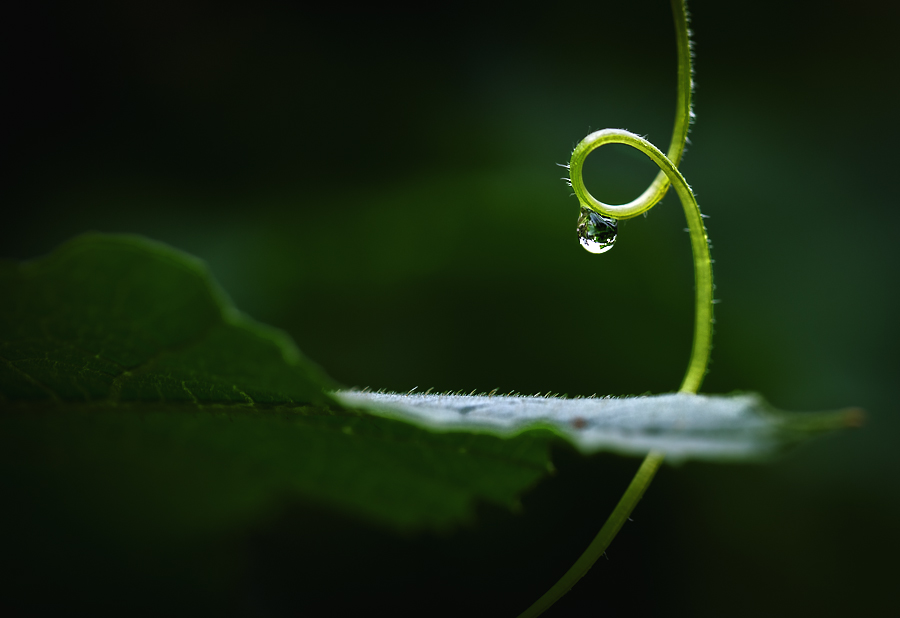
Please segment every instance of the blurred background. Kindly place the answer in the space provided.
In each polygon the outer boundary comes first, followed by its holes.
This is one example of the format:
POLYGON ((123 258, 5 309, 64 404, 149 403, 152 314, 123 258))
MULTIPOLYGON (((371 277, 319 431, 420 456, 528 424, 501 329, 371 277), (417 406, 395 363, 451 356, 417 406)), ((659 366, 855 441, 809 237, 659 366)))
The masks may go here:
MULTIPOLYGON (((674 193, 645 216, 621 223, 617 247, 600 257, 586 253, 574 237, 578 203, 561 179, 572 147, 591 130, 614 126, 640 133, 665 150, 673 123, 676 65, 670 7, 664 0, 574 2, 562 8, 349 12, 309 11, 281 2, 20 2, 5 22, 0 257, 31 258, 84 231, 139 233, 204 258, 235 303, 254 318, 289 331, 302 350, 346 386, 622 395, 673 391, 684 373, 692 334, 692 271, 683 214, 674 193)), ((898 377, 900 226, 897 192, 898 6, 888 1, 730 3, 693 1, 697 119, 681 169, 696 191, 714 246, 718 304, 715 349, 703 392, 759 391, 777 408, 801 411, 860 406, 869 413, 865 428, 817 442, 768 465, 689 465, 664 469, 608 554, 549 615, 890 615, 897 609, 900 411, 889 395, 898 377)), ((394 585, 426 615, 449 603, 502 616, 520 612, 560 576, 592 538, 639 462, 611 457, 583 460, 560 447, 557 475, 526 496, 519 515, 484 510, 480 528, 400 539, 322 514, 290 510, 243 538, 241 583, 255 615, 294 615, 307 594, 296 578, 313 578, 323 603, 394 604, 385 588, 394 585), (299 521, 328 525, 359 552, 352 566, 327 562, 341 548, 297 532, 299 521)), ((641 154, 616 145, 591 154, 585 175, 591 191, 606 202, 627 202, 643 190, 657 171, 641 154)))

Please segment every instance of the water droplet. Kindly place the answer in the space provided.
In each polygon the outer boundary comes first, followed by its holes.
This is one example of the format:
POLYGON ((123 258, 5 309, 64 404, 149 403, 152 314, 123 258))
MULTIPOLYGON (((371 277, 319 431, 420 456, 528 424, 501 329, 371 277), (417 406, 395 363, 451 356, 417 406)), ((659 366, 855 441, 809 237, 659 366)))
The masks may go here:
POLYGON ((612 248, 617 238, 617 220, 601 215, 586 207, 582 207, 580 213, 577 224, 577 233, 581 244, 587 251, 597 254, 606 252, 612 248))

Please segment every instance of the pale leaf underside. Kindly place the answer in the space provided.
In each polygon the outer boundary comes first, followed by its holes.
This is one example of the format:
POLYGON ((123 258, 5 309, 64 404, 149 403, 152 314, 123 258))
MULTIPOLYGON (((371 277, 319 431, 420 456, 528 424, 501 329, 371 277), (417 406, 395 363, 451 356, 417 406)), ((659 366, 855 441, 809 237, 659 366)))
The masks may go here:
POLYGON ((767 456, 817 433, 853 424, 857 413, 852 411, 793 414, 775 411, 757 394, 739 394, 724 396, 677 394, 620 398, 575 398, 469 395, 394 394, 357 391, 339 391, 332 394, 343 405, 426 427, 432 430, 483 433, 506 437, 536 430, 548 430, 568 440, 584 454, 607 451, 640 456, 651 451, 661 451, 672 463, 690 459, 727 460, 756 459, 767 456))

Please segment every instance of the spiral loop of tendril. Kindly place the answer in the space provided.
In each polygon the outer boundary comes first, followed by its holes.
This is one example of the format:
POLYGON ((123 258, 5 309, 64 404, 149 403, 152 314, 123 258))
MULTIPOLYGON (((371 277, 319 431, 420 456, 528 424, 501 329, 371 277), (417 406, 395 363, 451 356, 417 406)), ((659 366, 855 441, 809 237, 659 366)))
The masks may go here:
POLYGON ((708 238, 702 216, 693 193, 678 168, 683 153, 692 116, 691 106, 692 74, 691 63, 691 49, 686 11, 683 0, 672 0, 678 52, 678 91, 675 124, 668 154, 664 154, 647 140, 629 131, 618 129, 605 129, 591 133, 575 147, 569 164, 571 185, 582 207, 617 220, 635 217, 646 212, 659 202, 672 185, 683 206, 691 239, 695 277, 695 315, 694 336, 690 360, 680 391, 694 393, 698 391, 707 369, 712 342, 713 302, 713 282, 708 238), (592 151, 606 144, 624 144, 643 152, 661 169, 649 187, 636 200, 620 205, 606 204, 596 199, 586 188, 582 176, 583 163, 592 151))

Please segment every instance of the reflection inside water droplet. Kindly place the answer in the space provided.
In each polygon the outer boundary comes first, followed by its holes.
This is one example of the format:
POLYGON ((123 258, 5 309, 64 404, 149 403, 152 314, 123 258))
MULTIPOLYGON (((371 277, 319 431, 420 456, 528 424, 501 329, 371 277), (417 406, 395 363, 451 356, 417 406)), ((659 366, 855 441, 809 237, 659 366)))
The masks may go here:
POLYGON ((582 207, 580 213, 577 224, 577 233, 581 244, 587 251, 597 254, 605 252, 611 249, 616 241, 617 233, 617 220, 601 215, 586 207, 582 207))

